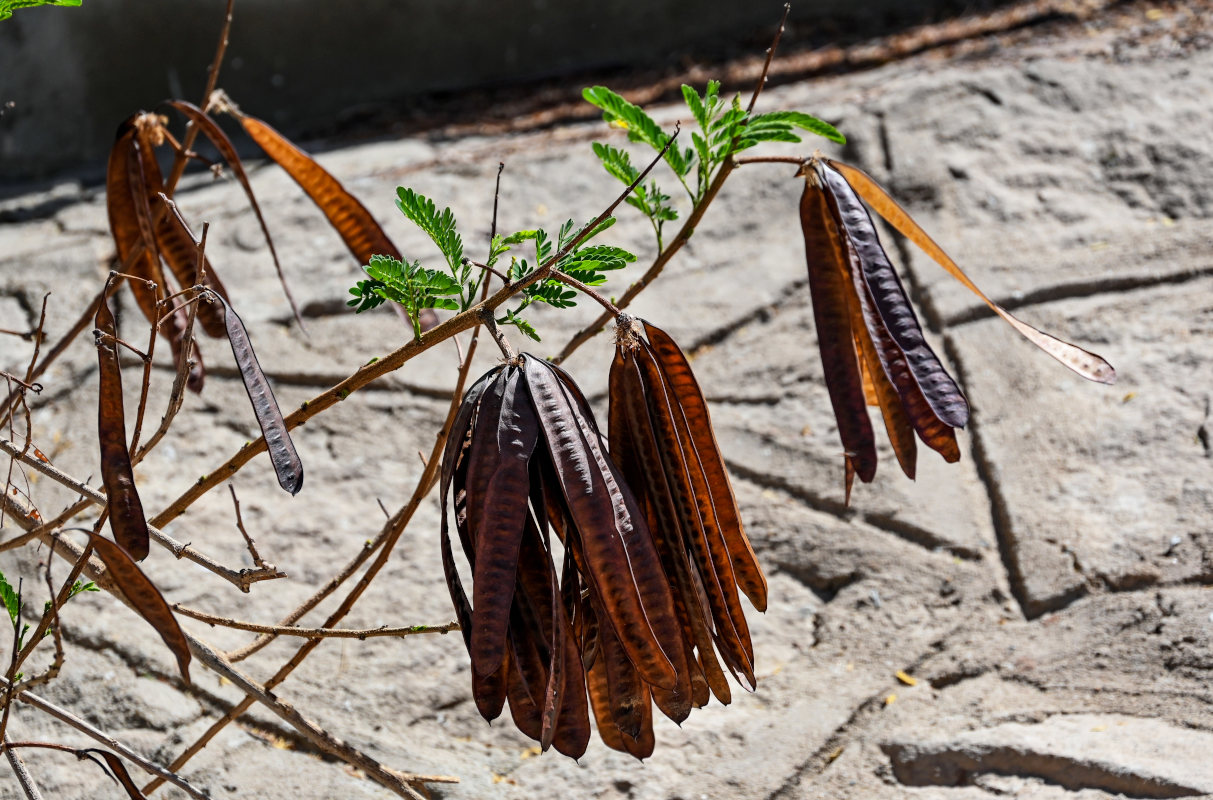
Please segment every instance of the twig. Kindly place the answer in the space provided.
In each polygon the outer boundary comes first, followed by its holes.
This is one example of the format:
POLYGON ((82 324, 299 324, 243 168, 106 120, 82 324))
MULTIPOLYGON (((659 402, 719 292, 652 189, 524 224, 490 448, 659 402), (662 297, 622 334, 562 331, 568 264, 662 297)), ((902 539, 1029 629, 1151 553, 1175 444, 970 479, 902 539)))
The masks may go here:
MULTIPOLYGON (((252 583, 286 576, 272 565, 250 569, 233 570, 194 549, 192 545, 180 543, 154 525, 149 524, 149 533, 152 539, 170 551, 176 558, 190 560, 231 583, 247 593, 252 583)), ((93 488, 67 475, 54 466, 22 453, 8 439, 0 439, 0 450, 28 465, 60 484, 77 492, 93 503, 103 507, 107 505, 105 496, 93 488)))
POLYGON ((512 364, 518 363, 518 356, 516 352, 509 343, 504 334, 497 325, 493 311, 489 309, 482 310, 482 321, 488 329, 502 353, 507 363, 512 364))
MULTIPOLYGON (((211 96, 216 88, 221 65, 228 45, 233 16, 234 0, 227 0, 224 22, 220 34, 214 59, 209 68, 207 82, 199 108, 206 110, 211 96)), ((199 134, 199 129, 191 121, 187 126, 180 149, 175 156, 173 165, 164 192, 171 197, 175 190, 176 186, 183 174, 188 160, 185 153, 191 150, 199 134)))
POLYGON ((6 735, 3 741, 6 756, 28 800, 43 800, 43 796, 34 782, 24 762, 13 748, 9 747, 10 741, 6 735))
POLYGON ((467 264, 488 272, 502 280, 504 284, 508 285, 510 281, 509 277, 494 267, 488 265, 465 257, 463 261, 467 264))
MULTIPOLYGON (((257 683, 241 672, 204 642, 186 633, 185 637, 192 653, 206 666, 229 680, 247 694, 243 703, 259 702, 293 727, 321 750, 362 770, 386 787, 405 797, 424 800, 410 785, 428 782, 452 782, 458 780, 445 776, 422 776, 396 772, 385 767, 374 759, 350 746, 301 715, 294 707, 271 694, 268 687, 257 683)), ((99 568, 90 562, 85 568, 90 578, 128 607, 134 608, 103 567, 99 568)), ((84 549, 65 539, 44 537, 54 553, 73 560, 81 559, 84 549)), ((157 771, 156 786, 169 778, 157 771)), ((29 694, 23 692, 19 697, 24 701, 29 694)), ((17 524, 28 525, 21 516, 17 524)), ((176 770, 180 765, 173 765, 169 770, 176 770)), ((309 640, 309 645, 320 640, 309 640)), ((12 685, 5 681, 5 688, 12 685)))
POLYGON ((85 720, 29 691, 22 691, 16 695, 18 700, 44 712, 66 724, 128 760, 150 774, 156 775, 173 784, 199 800, 210 800, 209 795, 193 786, 189 781, 173 772, 149 760, 85 720))
POLYGON ((51 293, 47 292, 44 296, 42 301, 39 321, 33 338, 34 346, 29 365, 27 369, 25 381, 32 384, 33 378, 33 372, 37 362, 42 342, 45 337, 44 331, 46 316, 47 302, 51 293))
POLYGON ((765 86, 774 54, 785 28, 791 5, 790 3, 785 3, 782 16, 771 45, 766 51, 764 64, 759 78, 747 108, 747 116, 752 113, 758 98, 765 86))
POLYGON ((421 625, 390 627, 386 626, 368 629, 309 628, 261 624, 221 617, 177 604, 172 604, 173 610, 183 615, 209 624, 257 633, 291 636, 310 639, 329 638, 346 638, 363 640, 378 637, 401 637, 413 635, 434 633, 443 634, 460 629, 459 623, 453 621, 440 625, 421 625))
POLYGON ((240 504, 233 484, 229 483, 228 487, 232 498, 236 520, 237 527, 245 540, 251 557, 255 565, 259 567, 265 567, 266 565, 256 548, 255 542, 248 533, 244 525, 242 517, 240 504))
MULTIPOLYGON (((677 138, 677 131, 658 155, 618 197, 595 219, 545 262, 524 278, 498 291, 467 310, 460 313, 380 359, 364 365, 346 379, 305 403, 296 411, 285 417, 286 429, 292 430, 316 415, 326 410, 377 379, 398 369, 406 362, 459 333, 480 325, 483 311, 495 309, 526 288, 549 277, 553 268, 574 249, 614 211, 649 174, 677 138)), ((182 514, 199 498, 231 476, 267 447, 263 435, 243 447, 210 474, 203 476, 191 487, 151 520, 152 524, 162 527, 182 514)), ((717 175, 725 175, 731 167, 727 162, 717 175)), ((689 238, 691 228, 684 226, 683 234, 689 238)))
MULTIPOLYGON (((378 551, 378 556, 336 611, 327 618, 323 627, 332 628, 347 614, 386 563, 395 545, 418 507, 437 481, 439 465, 447 437, 455 419, 477 347, 481 328, 475 325, 467 351, 463 357, 446 418, 435 439, 430 458, 408 503, 395 515, 389 519, 374 542, 368 543, 345 569, 284 621, 284 625, 290 625, 339 587, 373 553, 378 551)), ((253 703, 246 697, 212 725, 171 764, 172 769, 179 769, 228 724, 246 711, 253 703)), ((293 671, 322 640, 312 639, 301 646, 287 663, 266 682, 266 689, 273 689, 293 671)), ((256 642, 233 654, 233 659, 243 658, 272 641, 276 634, 263 634, 256 642)), ((482 286, 480 306, 484 306, 488 288, 487 282, 482 286)), ((148 793, 158 787, 161 782, 153 780, 145 789, 148 793)))
POLYGON ((737 166, 743 166, 748 164, 767 163, 777 163, 786 164, 803 165, 810 160, 800 156, 753 156, 745 157, 735 158, 733 163, 737 166))
MULTIPOLYGON (((643 276, 630 286, 615 303, 617 310, 626 309, 637 296, 660 275, 666 265, 691 237, 707 209, 734 167, 732 160, 726 160, 717 173, 700 203, 694 207, 675 237, 657 257, 643 276)), ((558 365, 562 363, 576 350, 596 335, 616 316, 618 312, 604 311, 601 315, 574 335, 552 362, 558 365)))
POLYGON ((621 313, 619 308, 595 290, 579 280, 565 273, 555 269, 552 273, 551 278, 578 290, 585 294, 600 304, 609 312, 617 316, 621 313))

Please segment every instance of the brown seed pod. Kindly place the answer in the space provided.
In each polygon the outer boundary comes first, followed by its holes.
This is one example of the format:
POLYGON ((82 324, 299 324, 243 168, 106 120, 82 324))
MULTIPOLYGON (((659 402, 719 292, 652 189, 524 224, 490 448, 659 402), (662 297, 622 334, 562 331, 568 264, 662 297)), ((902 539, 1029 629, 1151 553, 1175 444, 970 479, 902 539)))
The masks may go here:
POLYGON ((854 475, 870 482, 875 470, 875 453, 865 404, 879 406, 895 453, 905 474, 913 479, 917 454, 912 432, 951 463, 961 458, 954 429, 968 423, 968 402, 928 344, 902 284, 880 242, 873 220, 863 201, 976 294, 997 314, 1032 342, 1087 379, 1109 383, 1115 381, 1114 369, 1101 357, 1046 334, 1018 320, 988 298, 886 192, 861 170, 816 155, 803 166, 806 188, 800 204, 809 265, 810 287, 826 379, 845 452, 845 480, 847 503, 854 475))
MULTIPOLYGON (((250 138, 297 183, 321 211, 360 264, 368 264, 373 255, 387 255, 402 261, 401 254, 368 210, 331 174, 306 153, 267 123, 245 114, 228 101, 223 107, 237 118, 250 138)), ((432 309, 424 309, 420 319, 422 330, 428 330, 438 324, 438 318, 432 309)))
POLYGON ((816 173, 810 170, 805 172, 805 185, 800 204, 800 218, 804 236, 810 288, 820 354, 826 383, 844 449, 844 459, 864 483, 874 479, 877 461, 874 436, 866 409, 866 403, 852 331, 848 295, 852 289, 842 279, 844 253, 839 235, 833 224, 823 185, 816 173))
MULTIPOLYGON (((130 281, 132 293, 144 317, 153 325, 159 324, 158 291, 168 290, 160 260, 160 246, 155 233, 157 223, 151 203, 164 189, 154 154, 154 130, 159 122, 151 115, 138 113, 125 120, 119 128, 108 162, 106 195, 109 223, 119 262, 128 266, 131 274, 142 280, 130 281), (154 289, 144 281, 152 281, 158 288, 154 289)), ((170 341, 175 365, 191 355, 183 352, 187 314, 175 299, 159 330, 170 341)), ((195 392, 201 391, 205 373, 196 345, 192 352, 195 362, 189 373, 188 387, 195 392)))
POLYGON ((99 387, 98 430, 101 460, 101 473, 106 492, 109 523, 115 539, 138 561, 149 554, 149 533, 141 501, 136 488, 126 437, 123 398, 114 319, 107 300, 103 297, 95 317, 96 340, 99 362, 99 387))
POLYGON ((128 550, 98 534, 90 533, 91 541, 94 548, 126 598, 135 609, 159 634, 164 642, 174 654, 183 678, 189 684, 189 666, 191 655, 188 643, 167 602, 159 591, 136 564, 128 550))
POLYGON ((447 443, 442 467, 442 554, 446 577, 472 663, 472 681, 478 709, 487 720, 499 715, 507 700, 518 730, 568 755, 579 756, 588 745, 590 699, 605 740, 643 758, 652 752, 650 692, 663 690, 691 698, 687 648, 663 566, 637 502, 610 456, 585 398, 567 374, 544 361, 525 354, 483 376, 465 395, 447 443), (473 576, 472 603, 464 589, 451 543, 451 509, 447 498, 453 494, 454 526, 473 576))
POLYGON ((268 452, 281 488, 293 495, 297 494, 303 485, 304 470, 273 392, 259 363, 242 320, 224 297, 215 293, 222 311, 225 330, 244 385, 265 440, 268 452))
POLYGON ((609 387, 611 452, 637 493, 663 565, 673 584, 676 610, 689 669, 687 678, 673 694, 651 686, 654 703, 677 722, 694 706, 706 704, 709 689, 725 704, 732 696, 717 659, 717 649, 729 669, 752 688, 755 682, 752 645, 738 594, 739 587, 757 608, 766 609, 767 584, 743 529, 730 482, 712 430, 707 405, 683 353, 666 333, 655 326, 621 314, 609 387))

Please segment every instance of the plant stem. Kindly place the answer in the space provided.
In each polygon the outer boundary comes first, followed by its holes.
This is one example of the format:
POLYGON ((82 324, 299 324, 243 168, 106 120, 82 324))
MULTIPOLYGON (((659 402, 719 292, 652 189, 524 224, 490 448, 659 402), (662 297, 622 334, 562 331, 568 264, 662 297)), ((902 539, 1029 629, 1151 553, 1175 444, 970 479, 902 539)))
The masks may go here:
POLYGON ((769 163, 776 163, 800 165, 807 163, 810 159, 798 156, 753 156, 749 157, 741 157, 734 159, 735 166, 743 166, 748 164, 769 163))
POLYGON ((172 604, 173 610, 183 615, 209 624, 257 633, 291 636, 310 639, 327 638, 346 638, 363 640, 378 637, 401 637, 413 635, 436 633, 441 634, 461 630, 458 622, 451 622, 440 625, 386 626, 368 629, 311 628, 261 624, 217 616, 178 604, 172 604))
POLYGON ((691 237, 707 209, 734 167, 732 160, 726 160, 709 186, 701 203, 694 208, 667 248, 660 253, 643 276, 630 286, 616 302, 617 312, 606 311, 572 337, 552 363, 560 365, 583 344, 591 339, 613 320, 619 310, 626 309, 637 296, 654 280, 660 275, 666 265, 691 237))
MULTIPOLYGON (((199 108, 206 110, 209 102, 209 98, 216 88, 220 69, 228 45, 233 15, 234 0, 227 0, 224 22, 221 31, 216 50, 215 58, 209 68, 206 86, 199 108)), ((187 126, 180 150, 176 153, 171 171, 165 186, 165 193, 171 197, 174 193, 176 186, 183 174, 188 160, 186 153, 192 148, 199 134, 199 128, 191 121, 187 126)))
MULTIPOLYGON (((271 564, 261 568, 235 570, 225 566, 208 556, 196 550, 189 544, 182 544, 160 530, 159 526, 149 525, 149 534, 152 539, 173 553, 176 558, 189 560, 226 580, 247 593, 252 583, 286 576, 271 564)), ((82 495, 94 504, 104 507, 108 504, 105 496, 92 487, 77 480, 50 464, 22 452, 12 443, 0 437, 0 451, 42 473, 56 482, 82 495)))
POLYGON ((5 736, 3 740, 3 747, 6 756, 28 800, 43 800, 43 797, 23 761, 14 749, 9 746, 10 740, 5 736))
POLYGON ((558 270, 552 272, 551 278, 567 285, 583 293, 600 304, 608 312, 616 316, 620 313, 620 309, 594 289, 569 275, 558 270))

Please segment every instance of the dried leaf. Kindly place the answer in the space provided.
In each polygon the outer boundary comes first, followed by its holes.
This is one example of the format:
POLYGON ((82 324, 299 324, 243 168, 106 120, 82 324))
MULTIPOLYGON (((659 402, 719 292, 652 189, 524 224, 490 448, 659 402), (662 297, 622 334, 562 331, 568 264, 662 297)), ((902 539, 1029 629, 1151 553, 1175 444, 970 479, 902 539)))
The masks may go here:
POLYGON ((85 748, 74 752, 78 758, 91 760, 104 771, 116 783, 123 788, 131 800, 147 800, 146 796, 141 791, 129 774, 122 760, 116 755, 110 752, 94 748, 85 748), (96 760, 98 757, 104 760, 104 764, 96 760))
POLYGON ((188 685, 190 681, 188 669, 191 658, 188 643, 167 602, 155 586, 135 563, 128 551, 100 535, 89 532, 93 546, 123 594, 135 609, 159 634, 164 642, 175 656, 183 678, 188 685))

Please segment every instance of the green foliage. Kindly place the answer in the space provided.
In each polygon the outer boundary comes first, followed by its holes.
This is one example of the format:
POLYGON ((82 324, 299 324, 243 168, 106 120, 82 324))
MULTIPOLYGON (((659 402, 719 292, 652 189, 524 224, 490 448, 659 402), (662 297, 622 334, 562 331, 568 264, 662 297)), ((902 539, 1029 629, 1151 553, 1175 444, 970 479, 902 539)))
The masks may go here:
POLYGON ((17 591, 9 584, 4 575, 0 572, 0 597, 10 618, 10 622, 15 626, 20 612, 20 597, 17 591))
POLYGON ((440 271, 423 268, 417 262, 405 263, 389 256, 373 256, 369 265, 362 267, 371 278, 360 282, 349 291, 355 298, 347 302, 359 313, 377 307, 385 301, 393 301, 401 304, 409 314, 413 321, 415 335, 420 339, 421 333, 419 319, 420 311, 427 308, 460 310, 462 304, 449 296, 462 294, 463 286, 452 277, 440 271))
POLYGON ((404 215, 426 233, 440 249, 447 261, 453 275, 458 274, 463 257, 463 242, 457 231, 457 224, 450 207, 444 209, 439 213, 434 202, 406 187, 399 187, 397 205, 404 215))
POLYGON ((82 0, 0 0, 0 20, 11 18, 13 10, 47 5, 77 7, 81 6, 82 0))
MULTIPOLYGON (((607 279, 606 272, 620 269, 637 260, 635 255, 621 248, 607 245, 584 245, 591 239, 613 226, 615 219, 609 216, 586 236, 581 246, 564 256, 552 268, 590 286, 603 284, 607 279)), ((529 241, 535 242, 536 258, 534 266, 525 259, 513 258, 507 274, 511 282, 522 280, 551 258, 554 252, 562 251, 579 235, 585 226, 575 227, 571 218, 562 225, 554 243, 547 232, 539 229, 518 231, 504 238, 504 243, 517 245, 529 241)), ((548 278, 522 289, 520 305, 508 310, 496 321, 501 325, 513 325, 526 335, 538 341, 540 337, 532 325, 519 315, 526 307, 537 302, 557 308, 568 308, 576 305, 577 291, 559 280, 548 278)))
MULTIPOLYGON (((702 202, 717 171, 732 156, 761 142, 802 142, 798 129, 844 144, 846 138, 828 123, 800 111, 779 111, 756 115, 749 114, 741 105, 739 95, 727 101, 720 96, 720 82, 709 81, 702 96, 692 86, 682 85, 682 97, 699 129, 690 132, 691 148, 671 147, 664 158, 696 206, 702 202), (696 173, 693 186, 686 180, 693 169, 696 173)), ((584 99, 603 110, 604 121, 627 130, 630 141, 645 143, 660 151, 671 138, 643 110, 605 87, 597 86, 583 89, 584 99)), ((678 219, 677 211, 669 205, 669 196, 663 193, 654 180, 647 186, 637 186, 626 201, 649 218, 656 234, 659 251, 663 246, 662 223, 678 219)), ((625 184, 632 184, 641 174, 625 151, 603 143, 593 143, 593 150, 606 171, 625 184)))
POLYGON ((89 592, 101 592, 100 588, 92 581, 85 582, 75 581, 69 592, 67 601, 82 593, 89 592))
MULTIPOLYGON (((603 111, 604 121, 626 129, 630 141, 646 143, 658 151, 663 149, 671 137, 664 131, 639 107, 629 102, 613 91, 602 85, 583 89, 583 98, 603 111)), ((691 149, 680 150, 672 145, 666 153, 665 160, 678 176, 684 176, 691 171, 694 156, 691 149)))

